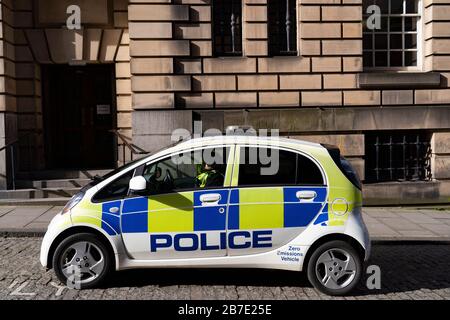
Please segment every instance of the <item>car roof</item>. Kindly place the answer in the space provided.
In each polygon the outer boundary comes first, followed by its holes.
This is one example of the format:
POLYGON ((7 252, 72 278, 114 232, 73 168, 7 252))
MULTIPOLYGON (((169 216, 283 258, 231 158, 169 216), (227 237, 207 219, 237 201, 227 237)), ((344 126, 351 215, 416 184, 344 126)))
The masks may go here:
POLYGON ((309 142, 301 140, 282 137, 278 137, 235 135, 228 135, 224 136, 215 136, 196 138, 181 142, 170 148, 163 150, 164 152, 171 153, 189 148, 193 148, 209 146, 229 144, 259 144, 289 147, 302 150, 304 146, 308 149, 317 148, 323 149, 323 146, 317 143, 309 142))
MULTIPOLYGON (((305 152, 313 156, 321 153, 327 150, 321 144, 282 137, 266 137, 256 136, 234 135, 225 135, 223 136, 215 136, 196 138, 181 142, 177 144, 155 152, 155 153, 143 157, 136 161, 130 168, 135 168, 143 164, 153 161, 158 158, 167 156, 173 153, 181 152, 191 148, 201 148, 211 146, 216 146, 236 144, 243 144, 267 146, 268 145, 287 148, 305 152)), ((99 189, 122 174, 122 172, 118 172, 118 173, 101 182, 96 188, 99 189)))

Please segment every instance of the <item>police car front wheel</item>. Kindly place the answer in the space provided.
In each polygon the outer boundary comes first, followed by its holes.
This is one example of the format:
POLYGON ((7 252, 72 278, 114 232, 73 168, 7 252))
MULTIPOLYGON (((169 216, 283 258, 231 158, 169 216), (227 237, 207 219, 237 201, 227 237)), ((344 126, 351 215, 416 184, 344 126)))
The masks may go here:
POLYGON ((76 289, 83 289, 95 287, 106 278, 111 268, 111 255, 108 249, 98 237, 93 234, 87 233, 82 233, 70 236, 60 243, 56 249, 53 258, 53 265, 58 279, 69 287, 76 289))
POLYGON ((309 260, 307 269, 308 279, 315 288, 324 293, 330 295, 344 295, 351 291, 357 284, 361 276, 362 268, 361 260, 356 250, 349 244, 343 241, 336 240, 324 244, 317 248, 312 254, 309 260))

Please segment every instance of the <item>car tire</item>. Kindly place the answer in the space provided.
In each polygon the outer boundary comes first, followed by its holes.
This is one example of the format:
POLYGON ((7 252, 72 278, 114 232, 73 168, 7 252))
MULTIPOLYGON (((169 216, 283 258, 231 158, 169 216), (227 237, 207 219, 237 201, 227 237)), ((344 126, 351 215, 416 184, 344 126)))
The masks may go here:
POLYGON ((358 283, 361 277, 362 271, 362 264, 360 256, 355 248, 346 242, 337 240, 321 244, 311 255, 307 267, 307 277, 311 284, 318 290, 323 293, 334 296, 344 295, 350 292, 358 283))
POLYGON ((79 289, 86 289, 96 287, 105 280, 110 273, 112 268, 112 255, 109 249, 99 237, 91 233, 82 233, 72 235, 63 240, 57 247, 53 256, 53 265, 54 271, 59 280, 70 288, 79 289))

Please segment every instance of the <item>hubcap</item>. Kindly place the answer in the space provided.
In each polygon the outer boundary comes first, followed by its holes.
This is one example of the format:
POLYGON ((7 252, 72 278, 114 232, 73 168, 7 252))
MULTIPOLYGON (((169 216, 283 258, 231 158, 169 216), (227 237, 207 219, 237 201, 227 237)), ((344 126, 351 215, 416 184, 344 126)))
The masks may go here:
POLYGON ((316 263, 315 269, 318 280, 326 287, 330 289, 341 289, 346 287, 352 282, 356 275, 357 267, 354 258, 345 250, 337 248, 333 248, 328 250, 321 254, 316 263))
POLYGON ((61 270, 71 284, 77 284, 88 283, 99 277, 105 266, 105 259, 100 249, 93 243, 86 241, 80 241, 71 245, 63 252, 61 262, 61 270))

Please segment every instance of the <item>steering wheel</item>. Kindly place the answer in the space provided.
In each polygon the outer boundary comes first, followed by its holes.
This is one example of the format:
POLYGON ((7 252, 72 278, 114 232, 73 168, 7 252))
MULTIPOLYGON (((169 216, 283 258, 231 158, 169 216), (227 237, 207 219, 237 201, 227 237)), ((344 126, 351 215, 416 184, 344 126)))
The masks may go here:
POLYGON ((173 189, 174 183, 174 179, 170 171, 168 170, 166 170, 166 174, 164 178, 163 183, 165 187, 166 190, 169 191, 173 189))

